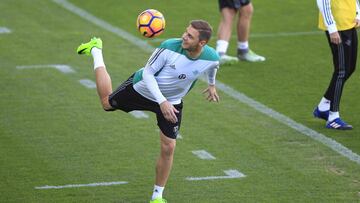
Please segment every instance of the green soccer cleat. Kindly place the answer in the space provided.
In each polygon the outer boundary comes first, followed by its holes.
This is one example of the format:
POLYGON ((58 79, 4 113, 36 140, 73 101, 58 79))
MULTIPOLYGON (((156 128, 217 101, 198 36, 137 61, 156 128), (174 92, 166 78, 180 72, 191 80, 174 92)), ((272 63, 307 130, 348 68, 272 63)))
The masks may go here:
POLYGON ((161 198, 156 198, 158 199, 151 200, 150 203, 167 203, 167 201, 165 199, 161 198))
POLYGON ((227 55, 221 55, 220 58, 220 64, 223 65, 232 65, 238 63, 239 59, 236 57, 231 56, 227 55))
POLYGON ((238 50, 238 58, 243 61, 254 62, 261 62, 266 60, 265 57, 258 55, 254 52, 251 50, 250 49, 247 53, 243 54, 242 54, 240 50, 238 50))
POLYGON ((81 44, 77 49, 77 53, 80 54, 90 55, 91 53, 91 49, 94 47, 98 47, 96 48, 102 49, 102 40, 99 38, 93 37, 89 42, 81 44))

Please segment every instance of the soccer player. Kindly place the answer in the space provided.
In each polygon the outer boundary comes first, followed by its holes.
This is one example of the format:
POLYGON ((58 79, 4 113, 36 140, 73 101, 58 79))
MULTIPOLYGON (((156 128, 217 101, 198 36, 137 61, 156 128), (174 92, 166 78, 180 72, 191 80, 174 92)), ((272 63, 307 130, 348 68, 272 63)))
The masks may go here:
POLYGON ((97 91, 101 101, 102 106, 105 111, 121 110, 127 112, 134 110, 145 110, 154 112, 156 114, 158 127, 160 128, 160 144, 161 148, 156 167, 156 175, 154 188, 152 197, 150 202, 156 203, 161 202, 166 202, 162 197, 163 190, 168 179, 172 166, 177 134, 180 128, 183 104, 182 99, 190 90, 199 76, 206 72, 208 79, 208 86, 204 91, 207 95, 207 100, 217 102, 220 100, 215 87, 215 78, 217 70, 219 66, 219 57, 215 50, 207 45, 212 33, 212 28, 206 21, 200 20, 192 20, 180 39, 170 39, 163 42, 153 53, 144 67, 133 74, 113 92, 111 84, 111 80, 104 63, 102 53, 102 42, 100 38, 93 38, 90 42, 81 44, 76 51, 80 54, 92 55, 94 62, 94 67, 97 91))
POLYGON ((216 49, 220 56, 220 64, 232 64, 237 63, 239 59, 245 61, 254 62, 265 61, 265 57, 258 55, 249 48, 249 44, 248 39, 249 37, 251 20, 253 12, 253 6, 250 0, 219 0, 219 6, 221 14, 221 19, 218 30, 218 39, 216 45, 216 49), (229 45, 229 42, 231 35, 233 20, 238 13, 237 28, 237 57, 226 55, 227 49, 229 45))
POLYGON ((319 28, 324 30, 332 53, 334 69, 331 81, 323 97, 318 105, 313 112, 314 116, 321 119, 327 120, 326 124, 326 128, 344 130, 351 130, 353 127, 342 120, 339 114, 342 91, 345 83, 355 70, 356 65, 358 41, 356 27, 359 27, 360 23, 359 4, 357 0, 317 0, 317 4, 320 11, 319 18, 319 28))

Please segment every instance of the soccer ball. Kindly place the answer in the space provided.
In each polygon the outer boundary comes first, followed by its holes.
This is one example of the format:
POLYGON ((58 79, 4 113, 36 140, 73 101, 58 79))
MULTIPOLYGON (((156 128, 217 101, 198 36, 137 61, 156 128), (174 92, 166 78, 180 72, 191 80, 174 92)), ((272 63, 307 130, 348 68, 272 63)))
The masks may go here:
POLYGON ((154 9, 148 9, 140 13, 137 19, 137 27, 140 33, 145 37, 150 38, 158 36, 164 31, 165 25, 165 19, 162 13, 154 9))

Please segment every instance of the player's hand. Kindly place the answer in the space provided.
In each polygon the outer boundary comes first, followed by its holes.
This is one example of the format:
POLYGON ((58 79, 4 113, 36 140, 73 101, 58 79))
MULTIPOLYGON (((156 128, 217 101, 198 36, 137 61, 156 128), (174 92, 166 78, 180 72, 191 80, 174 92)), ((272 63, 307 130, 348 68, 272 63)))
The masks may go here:
POLYGON ((203 92, 203 94, 206 94, 207 92, 207 97, 206 99, 210 102, 219 102, 219 97, 216 90, 215 85, 209 85, 203 92))
POLYGON ((180 113, 179 112, 170 102, 166 101, 165 101, 161 103, 160 106, 161 111, 165 118, 167 120, 173 123, 176 123, 178 120, 176 114, 176 113, 180 113))
POLYGON ((338 32, 334 32, 328 35, 330 35, 330 40, 332 43, 337 45, 341 43, 341 39, 339 33, 338 32))
POLYGON ((354 20, 355 24, 355 28, 356 28, 360 27, 360 19, 356 19, 354 20))

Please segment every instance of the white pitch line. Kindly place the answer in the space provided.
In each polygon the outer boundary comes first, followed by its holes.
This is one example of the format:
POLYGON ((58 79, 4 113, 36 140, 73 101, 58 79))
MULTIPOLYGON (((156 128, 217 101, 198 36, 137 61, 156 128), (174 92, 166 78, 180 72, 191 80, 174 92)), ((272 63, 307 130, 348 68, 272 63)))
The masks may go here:
POLYGON ((11 30, 5 27, 0 27, 0 34, 6 34, 11 33, 11 30))
POLYGON ((36 189, 42 190, 47 189, 57 189, 70 188, 87 187, 92 187, 103 186, 120 185, 129 183, 124 181, 121 181, 117 182, 102 182, 98 183, 80 184, 73 184, 58 186, 47 186, 49 185, 36 187, 34 188, 36 189))
POLYGON ((18 66, 15 68, 20 69, 29 69, 46 68, 54 68, 58 70, 63 73, 67 74, 69 73, 73 73, 75 72, 70 66, 61 64, 51 64, 47 65, 32 65, 18 66))
POLYGON ((178 134, 176 139, 183 139, 182 135, 179 133, 178 134))
MULTIPOLYGON (((254 33, 250 34, 250 37, 253 38, 261 38, 278 37, 283 37, 300 36, 315 35, 319 35, 324 34, 324 31, 305 31, 303 32, 288 32, 270 33, 254 33)), ((235 38, 238 36, 234 35, 231 37, 235 38)))
POLYGON ((191 152, 199 158, 205 160, 214 160, 216 159, 213 155, 208 152, 204 150, 195 150, 191 152))
MULTIPOLYGON (((360 164, 360 156, 344 146, 334 140, 331 139, 322 134, 315 131, 301 124, 296 122, 288 117, 279 113, 249 97, 242 93, 237 91, 230 87, 218 81, 217 82, 217 87, 224 92, 233 98, 248 105, 256 110, 261 112, 268 116, 273 118, 284 124, 309 137, 322 143, 341 155, 358 164, 360 164)), ((65 0, 52 0, 56 3, 62 6, 73 13, 79 16, 88 21, 93 23, 106 30, 128 41, 142 49, 148 52, 152 52, 154 48, 143 40, 134 36, 119 28, 115 27, 104 21, 81 9, 70 3, 65 0)))
POLYGON ((87 79, 82 79, 78 81, 84 86, 90 89, 92 89, 96 88, 96 83, 91 80, 87 79))
POLYGON ((225 172, 226 176, 216 176, 198 177, 187 177, 186 180, 191 181, 209 180, 224 179, 229 179, 242 178, 246 177, 246 175, 236 170, 230 169, 232 170, 224 170, 224 174, 225 172))
POLYGON ((141 119, 145 119, 149 118, 149 114, 148 116, 145 112, 141 111, 138 111, 137 110, 129 112, 130 114, 136 118, 141 119))
POLYGON ((343 156, 359 164, 360 164, 360 156, 344 146, 334 140, 303 125, 280 113, 251 98, 242 93, 237 91, 221 82, 217 81, 217 88, 221 90, 233 98, 243 103, 268 116, 272 118, 309 137, 313 139, 322 143, 343 156))

